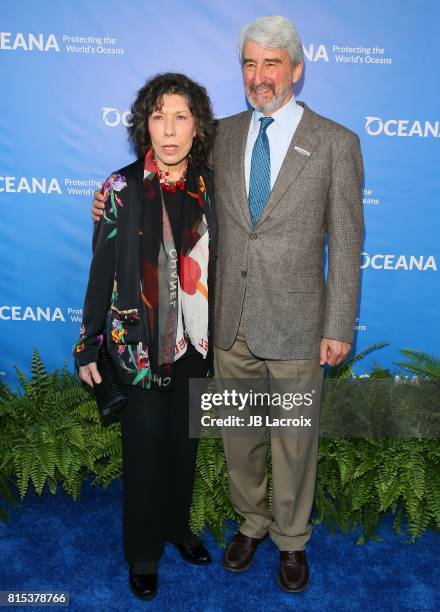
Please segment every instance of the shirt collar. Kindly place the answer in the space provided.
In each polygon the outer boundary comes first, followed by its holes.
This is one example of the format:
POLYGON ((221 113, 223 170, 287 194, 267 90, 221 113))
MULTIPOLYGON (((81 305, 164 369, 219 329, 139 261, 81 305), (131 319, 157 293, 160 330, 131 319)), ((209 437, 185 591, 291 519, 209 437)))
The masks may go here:
MULTIPOLYGON (((283 129, 287 129, 297 119, 298 107, 294 96, 293 94, 291 99, 271 116, 274 120, 274 124, 283 129)), ((259 131, 260 127, 260 123, 259 119, 265 115, 260 111, 254 109, 252 117, 252 131, 259 131)))

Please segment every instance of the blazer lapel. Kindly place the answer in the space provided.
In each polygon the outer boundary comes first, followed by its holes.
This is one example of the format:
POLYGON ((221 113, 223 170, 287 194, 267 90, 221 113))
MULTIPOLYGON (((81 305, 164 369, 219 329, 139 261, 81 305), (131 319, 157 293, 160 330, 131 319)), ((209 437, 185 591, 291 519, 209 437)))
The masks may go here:
POLYGON ((205 184, 206 192, 206 199, 204 202, 203 212, 204 211, 209 231, 210 248, 213 252, 213 255, 216 255, 217 245, 217 233, 216 218, 214 204, 215 203, 213 191, 213 185, 212 172, 206 169, 202 173, 205 184))
POLYGON ((229 134, 229 147, 230 175, 240 208, 247 224, 251 227, 251 220, 248 205, 248 201, 246 189, 244 161, 248 131, 252 115, 252 111, 242 113, 237 119, 237 123, 229 134))
POLYGON ((305 104, 300 103, 304 108, 304 112, 292 139, 269 198, 263 211, 257 226, 265 220, 273 209, 282 198, 284 194, 295 180, 300 172, 312 155, 318 143, 314 131, 318 126, 318 122, 313 112, 309 110, 305 104))

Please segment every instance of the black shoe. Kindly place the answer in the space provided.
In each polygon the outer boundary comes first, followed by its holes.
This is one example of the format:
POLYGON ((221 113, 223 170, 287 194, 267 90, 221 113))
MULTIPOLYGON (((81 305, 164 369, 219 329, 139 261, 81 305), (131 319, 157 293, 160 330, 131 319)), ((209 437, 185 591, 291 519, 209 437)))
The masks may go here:
POLYGON ((138 599, 145 601, 153 599, 157 593, 157 574, 133 574, 132 567, 130 564, 129 573, 129 585, 132 592, 138 599))
POLYGON ((211 557, 209 553, 202 543, 200 543, 190 547, 186 545, 180 544, 176 544, 176 547, 180 554, 183 559, 188 562, 197 565, 209 565, 212 561, 211 557))

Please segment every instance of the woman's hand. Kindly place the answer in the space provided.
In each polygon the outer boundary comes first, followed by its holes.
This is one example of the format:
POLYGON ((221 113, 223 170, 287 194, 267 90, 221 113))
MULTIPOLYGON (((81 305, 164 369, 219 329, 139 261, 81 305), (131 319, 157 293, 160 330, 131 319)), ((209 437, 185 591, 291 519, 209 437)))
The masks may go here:
POLYGON ((94 193, 93 207, 91 211, 91 216, 94 221, 99 221, 104 213, 105 203, 108 197, 108 193, 101 194, 101 191, 97 190, 94 193))
POLYGON ((79 375, 80 379, 92 387, 96 384, 100 384, 102 379, 98 371, 96 362, 92 362, 84 366, 79 366, 79 375))

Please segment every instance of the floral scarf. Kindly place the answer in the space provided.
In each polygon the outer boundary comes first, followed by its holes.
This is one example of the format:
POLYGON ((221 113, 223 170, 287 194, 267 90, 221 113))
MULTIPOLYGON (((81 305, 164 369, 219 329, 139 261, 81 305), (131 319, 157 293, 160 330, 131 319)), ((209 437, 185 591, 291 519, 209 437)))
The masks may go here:
POLYGON ((207 222, 203 211, 205 187, 202 177, 197 175, 192 166, 188 164, 186 188, 183 195, 180 219, 179 252, 175 249, 175 242, 167 209, 155 166, 152 160, 154 150, 150 149, 145 157, 144 180, 146 198, 141 229, 140 250, 142 299, 146 307, 148 350, 152 386, 166 388, 171 381, 174 362, 186 352, 189 340, 201 355, 206 358, 208 346, 208 281, 209 238, 207 222))

